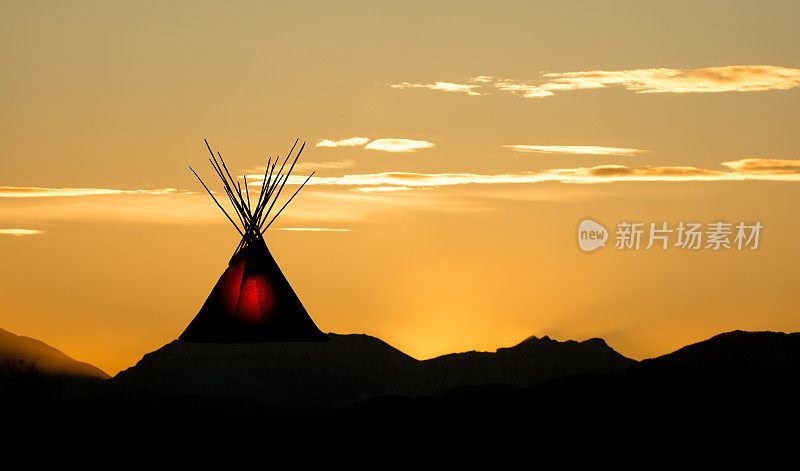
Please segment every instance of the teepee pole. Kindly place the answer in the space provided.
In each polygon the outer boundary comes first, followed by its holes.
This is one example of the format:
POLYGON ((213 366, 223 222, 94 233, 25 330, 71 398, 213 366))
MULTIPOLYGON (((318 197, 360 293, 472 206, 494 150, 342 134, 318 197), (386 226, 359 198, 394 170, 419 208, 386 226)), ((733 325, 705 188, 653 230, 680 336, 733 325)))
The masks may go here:
POLYGON ((239 207, 235 198, 232 193, 232 191, 229 187, 228 183, 221 171, 216 165, 215 162, 209 159, 214 169, 217 173, 219 177, 223 182, 223 188, 230 201, 232 205, 236 211, 236 215, 242 224, 246 232, 247 230, 247 224, 244 219, 242 210, 239 207))
POLYGON ((259 200, 259 203, 253 216, 257 229, 260 230, 259 222, 261 213, 268 202, 268 194, 267 189, 272 179, 274 169, 278 161, 277 155, 274 161, 268 160, 267 169, 266 169, 259 200))
POLYGON ((247 232, 250 225, 245 211, 240 202, 240 199, 234 196, 235 190, 232 186, 236 182, 229 182, 225 176, 218 162, 210 159, 211 163, 221 180, 231 202, 232 206, 236 209, 238 218, 242 223, 245 232, 247 232))
POLYGON ((243 181, 244 181, 245 191, 247 197, 248 211, 250 213, 249 216, 252 217, 251 204, 249 190, 247 184, 246 175, 242 175, 243 181))
POLYGON ((257 225, 260 231, 261 220, 261 216, 266 207, 269 203, 273 181, 277 178, 275 172, 275 168, 277 165, 279 158, 277 155, 269 171, 269 174, 263 196, 264 196, 262 203, 257 212, 255 219, 257 225))
POLYGON ((271 157, 270 157, 267 164, 262 182, 262 184, 256 206, 256 210, 253 214, 254 218, 259 211, 261 206, 267 181, 267 176, 268 178, 271 162, 271 157))
POLYGON ((240 234, 240 235, 244 236, 243 232, 239 228, 233 220, 228 214, 225 210, 220 204, 208 188, 202 180, 193 169, 189 167, 192 172, 198 179, 217 205, 222 211, 229 220, 240 234))
MULTIPOLYGON (((248 220, 250 219, 250 215, 249 204, 248 204, 244 201, 244 197, 243 200, 243 207, 246 211, 245 215, 248 220)), ((238 194, 240 195, 243 193, 242 190, 241 182, 236 181, 235 183, 238 190, 238 194)), ((245 191, 246 193, 246 188, 245 191)))
POLYGON ((269 191, 269 187, 272 186, 272 174, 275 170, 275 167, 278 163, 278 156, 275 156, 275 160, 272 160, 272 156, 267 162, 267 167, 264 173, 264 180, 261 184, 261 192, 255 214, 252 215, 256 217, 256 221, 258 221, 258 217, 264 209, 267 203, 269 191))
POLYGON ((291 155, 300 139, 298 137, 286 157, 277 174, 275 179, 270 188, 268 192, 267 199, 269 199, 274 192, 276 187, 277 187, 280 180, 281 174, 286 164, 291 157, 291 155))
POLYGON ((235 253, 247 245, 254 238, 260 238, 309 181, 315 172, 308 176, 276 213, 270 219, 270 214, 275 207, 305 147, 306 141, 302 144, 292 160, 292 155, 300 139, 296 139, 289 152, 283 160, 280 167, 276 170, 280 157, 269 158, 266 167, 260 190, 256 200, 251 197, 246 174, 242 175, 244 190, 242 192, 242 183, 233 177, 219 151, 215 153, 211 148, 208 141, 203 139, 211 156, 209 161, 220 180, 237 217, 242 225, 241 229, 236 222, 194 170, 189 167, 192 172, 226 217, 242 237, 235 253), (283 173, 290 159, 292 162, 288 169, 283 173))
POLYGON ((203 139, 211 155, 211 159, 209 159, 214 169, 222 181, 228 195, 231 200, 232 205, 236 211, 239 218, 244 227, 246 225, 244 215, 244 213, 237 202, 237 199, 233 198, 233 191, 230 187, 227 180, 223 174, 218 162, 216 162, 216 158, 207 141, 208 140, 203 139))
POLYGON ((277 201, 283 188, 286 184, 291 173, 293 169, 303 150, 306 143, 304 142, 297 154, 292 164, 283 179, 283 181, 278 188, 277 194, 275 196, 272 201, 272 203, 264 216, 264 221, 268 218, 270 212, 277 201))
MULTIPOLYGON (((222 164, 222 166, 216 161, 216 157, 211 149, 206 139, 204 140, 215 164, 215 167, 224 183, 229 189, 232 195, 234 191, 231 185, 235 185, 236 181, 232 177, 228 171, 224 161, 221 156, 218 150, 217 153, 222 164), (221 171, 224 168, 230 180, 230 184, 221 171)), ((242 219, 246 219, 246 214, 243 209, 244 201, 240 193, 236 199, 241 205, 232 201, 237 210, 241 212, 242 219)))
POLYGON ((264 228, 261 233, 262 235, 270 226, 279 215, 288 205, 292 200, 306 184, 314 174, 316 172, 312 172, 307 178, 294 193, 281 208, 264 228))
MULTIPOLYGON (((221 153, 217 150, 217 154, 219 158, 222 163, 222 165, 231 182, 231 183, 236 184, 236 180, 233 178, 228 170, 223 158, 221 157, 221 153)), ((241 194, 241 192, 239 192, 238 196, 240 201, 241 201, 243 208, 245 204, 244 199, 241 194)))
MULTIPOLYGON (((254 209, 251 208, 251 212, 250 216, 251 220, 251 224, 254 226, 256 221, 255 217, 260 207, 263 194, 264 183, 262 180, 262 184, 258 194, 258 198, 256 199, 254 209)), ((264 179, 266 179, 266 175, 268 172, 270 162, 268 162, 267 167, 265 174, 264 179)), ((246 174, 244 177, 246 182, 246 174)), ((248 188, 247 183, 246 184, 246 188, 248 188)))

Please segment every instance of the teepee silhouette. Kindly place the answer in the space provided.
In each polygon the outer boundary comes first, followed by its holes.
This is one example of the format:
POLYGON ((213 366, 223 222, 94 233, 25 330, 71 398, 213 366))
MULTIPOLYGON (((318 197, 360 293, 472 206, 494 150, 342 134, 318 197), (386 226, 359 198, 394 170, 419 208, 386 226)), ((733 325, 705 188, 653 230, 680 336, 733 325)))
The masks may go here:
POLYGON ((244 189, 231 175, 219 152, 215 155, 206 141, 206 145, 211 155, 210 161, 234 210, 235 220, 228 213, 194 170, 189 168, 242 237, 226 269, 196 316, 179 337, 181 341, 195 342, 236 343, 271 341, 317 341, 330 339, 315 325, 267 248, 263 234, 315 173, 310 174, 270 220, 270 215, 305 145, 303 144, 286 172, 282 173, 299 140, 296 140, 277 172, 275 171, 279 158, 269 159, 259 194, 255 201, 251 201, 247 180, 243 175, 244 189))

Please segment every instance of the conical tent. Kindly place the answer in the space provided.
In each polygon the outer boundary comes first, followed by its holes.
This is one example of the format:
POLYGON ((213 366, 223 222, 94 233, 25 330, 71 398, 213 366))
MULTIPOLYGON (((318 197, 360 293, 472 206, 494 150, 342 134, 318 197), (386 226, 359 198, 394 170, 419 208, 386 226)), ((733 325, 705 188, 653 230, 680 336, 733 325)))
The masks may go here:
POLYGON ((269 161, 257 200, 252 207, 246 177, 244 191, 230 174, 220 154, 214 155, 210 148, 212 166, 222 181, 224 190, 233 207, 241 228, 227 212, 204 183, 200 180, 204 187, 240 234, 242 238, 226 269, 198 313, 179 338, 181 341, 225 343, 276 341, 317 341, 329 339, 313 322, 267 248, 263 235, 266 230, 311 177, 309 176, 275 214, 271 219, 267 219, 305 145, 301 146, 287 172, 282 173, 296 145, 297 140, 276 174, 275 169, 279 159, 269 161))

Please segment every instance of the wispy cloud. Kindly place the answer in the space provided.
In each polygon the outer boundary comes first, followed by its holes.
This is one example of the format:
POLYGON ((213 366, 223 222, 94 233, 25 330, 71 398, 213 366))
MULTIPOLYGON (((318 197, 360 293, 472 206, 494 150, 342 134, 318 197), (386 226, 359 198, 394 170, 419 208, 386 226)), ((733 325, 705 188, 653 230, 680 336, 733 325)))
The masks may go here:
POLYGON ((331 228, 320 228, 298 227, 285 227, 281 228, 275 228, 278 230, 287 231, 310 232, 351 232, 351 229, 331 228))
MULTIPOLYGON (((480 86, 478 85, 462 84, 437 81, 438 82, 426 84, 405 82, 388 85, 392 88, 402 89, 411 88, 423 88, 438 91, 457 93, 464 93, 470 96, 479 96, 482 94, 474 90, 480 86)), ((478 81, 477 78, 472 81, 478 81)))
MULTIPOLYGON (((469 185, 494 186, 517 184, 560 183, 591 184, 623 182, 700 182, 747 181, 800 182, 800 160, 769 158, 747 158, 720 163, 720 168, 705 168, 690 166, 629 166, 616 164, 494 174, 474 173, 432 173, 386 172, 312 178, 308 183, 310 189, 293 203, 293 209, 281 218, 290 221, 350 221, 394 209, 422 209, 451 212, 472 211, 481 205, 474 200, 461 200, 448 193, 421 190, 469 185)), ((0 220, 14 221, 13 225, 32 224, 45 220, 81 220, 142 222, 172 224, 203 223, 218 221, 221 215, 205 195, 174 190, 120 190, 86 191, 98 189, 60 189, 33 187, 2 187, 1 191, 15 196, 0 207, 0 220), (70 198, 41 198, 37 196, 66 196, 70 198)), ((4 229, 1 233, 7 235, 30 235, 34 229, 4 229)), ((291 176, 288 183, 294 185, 304 182, 305 177, 291 176)), ((248 176, 248 182, 257 185, 261 176, 248 176)))
POLYGON ((44 233, 44 231, 31 229, 20 229, 14 228, 12 229, 0 229, 0 235, 20 236, 35 235, 44 233))
POLYGON ((295 169, 302 170, 309 170, 332 169, 338 169, 352 167, 356 165, 356 161, 351 159, 339 161, 317 162, 300 162, 295 165, 295 169))
POLYGON ((375 140, 366 145, 365 149, 377 150, 389 152, 410 152, 422 149, 430 148, 435 146, 435 144, 424 140, 401 139, 391 138, 384 138, 375 140))
POLYGON ((387 192, 406 191, 412 189, 405 186, 379 186, 377 187, 363 187, 355 188, 354 190, 367 193, 376 192, 380 193, 381 192, 387 192))
POLYGON ((572 90, 600 88, 617 84, 637 93, 697 93, 720 92, 741 92, 775 90, 783 90, 800 86, 800 69, 787 68, 765 65, 740 65, 694 69, 680 69, 658 68, 615 71, 604 71, 600 70, 579 72, 557 73, 548 73, 543 75, 554 90, 572 90))
POLYGON ((646 151, 633 148, 622 148, 599 146, 567 146, 545 145, 505 145, 501 147, 509 148, 517 152, 530 153, 560 154, 583 155, 602 155, 629 156, 646 151))
POLYGON ((800 160, 792 160, 768 158, 750 158, 733 161, 722 162, 721 165, 737 171, 761 172, 772 173, 800 173, 800 160))
MULTIPOLYGON (((800 182, 800 167, 797 160, 767 159, 755 158, 724 162, 726 170, 701 168, 690 166, 644 166, 634 167, 616 164, 587 167, 550 169, 539 171, 496 174, 387 172, 368 174, 355 174, 336 177, 316 177, 309 180, 308 185, 328 185, 379 188, 383 191, 391 187, 419 188, 448 186, 470 184, 511 184, 557 182, 566 183, 601 183, 645 181, 659 182, 714 181, 739 181, 750 180, 800 182)), ((302 177, 293 177, 289 179, 290 184, 302 183, 302 177)))
POLYGON ((381 217, 403 211, 426 211, 448 213, 463 213, 486 209, 487 204, 468 198, 463 198, 441 192, 418 191, 378 193, 367 193, 356 191, 342 191, 330 189, 314 188, 304 194, 297 203, 293 202, 291 210, 281 214, 281 220, 288 225, 297 225, 301 227, 312 222, 316 222, 321 225, 335 223, 339 224, 364 220, 374 221, 381 217))
MULTIPOLYGON (((598 70, 552 73, 543 73, 535 80, 525 80, 510 78, 499 78, 483 75, 472 78, 469 90, 476 95, 484 95, 489 94, 490 87, 526 98, 536 98, 549 97, 562 92, 607 88, 613 86, 619 86, 636 93, 698 93, 747 92, 789 89, 800 86, 800 69, 768 65, 734 65, 693 69, 654 68, 619 70, 598 70)), ((407 88, 411 85, 437 90, 442 89, 420 84, 408 84, 404 83, 391 86, 395 88, 407 88)))
POLYGON ((491 83, 495 81, 496 80, 495 78, 491 76, 482 75, 480 76, 474 77, 470 79, 471 82, 478 83, 491 83))
POLYGON ((369 138, 363 137, 352 137, 339 140, 332 140, 326 139, 316 143, 315 147, 338 147, 357 146, 361 146, 369 142, 369 138))
MULTIPOLYGON (((319 147, 363 146, 364 149, 375 150, 379 150, 389 152, 410 152, 435 146, 435 144, 427 141, 402 138, 383 138, 372 140, 366 138, 357 137, 337 141, 329 140, 323 140, 315 145, 319 147)), ((330 162, 331 166, 321 168, 340 168, 347 165, 336 165, 341 163, 330 162)), ((353 160, 341 162, 353 163, 353 160)), ((307 164, 307 168, 312 168, 311 164, 307 164)))
POLYGON ((17 224, 37 223, 41 221, 87 221, 156 223, 171 224, 189 224, 215 221, 222 217, 219 211, 207 195, 195 194, 161 195, 145 195, 134 197, 127 195, 111 195, 100 197, 42 198, 19 198, 6 200, 0 207, 0 221, 13 221, 17 224))
MULTIPOLYGON (((406 210, 458 213, 478 211, 492 208, 488 200, 511 199, 549 200, 567 197, 577 189, 574 185, 564 185, 557 189, 536 184, 594 184, 622 182, 702 182, 749 181, 800 182, 800 160, 768 158, 748 158, 723 162, 718 169, 689 166, 645 166, 605 165, 495 174, 473 173, 431 173, 387 172, 312 178, 301 196, 293 201, 291 210, 280 215, 286 230, 320 230, 333 229, 329 224, 337 225, 366 219, 373 220, 384 215, 406 210), (434 191, 446 188, 451 191, 434 191)), ((30 227, 43 221, 74 221, 139 222, 169 224, 192 224, 221 223, 224 218, 205 195, 181 193, 132 196, 123 193, 99 197, 90 192, 86 197, 58 198, 19 198, 6 201, 0 208, 0 220, 13 227, 30 227)), ((41 232, 33 229, 2 229, 1 235, 29 235, 41 232)), ((304 178, 292 176, 289 184, 301 184, 304 178)))
POLYGON ((157 195, 186 194, 191 193, 173 188, 157 189, 122 190, 118 189, 88 188, 52 188, 0 186, 0 198, 27 198, 50 197, 71 197, 88 196, 111 195, 157 195))

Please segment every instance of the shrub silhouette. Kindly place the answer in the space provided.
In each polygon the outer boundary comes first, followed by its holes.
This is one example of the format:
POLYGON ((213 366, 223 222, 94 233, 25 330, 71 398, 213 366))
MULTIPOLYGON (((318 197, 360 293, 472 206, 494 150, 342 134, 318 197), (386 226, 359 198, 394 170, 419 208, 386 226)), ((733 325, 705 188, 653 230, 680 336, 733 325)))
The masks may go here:
POLYGON ((45 375, 35 363, 19 359, 7 359, 4 368, 0 369, 0 398, 3 403, 16 405, 35 404, 46 402, 56 401, 61 398, 62 388, 61 379, 45 375))

